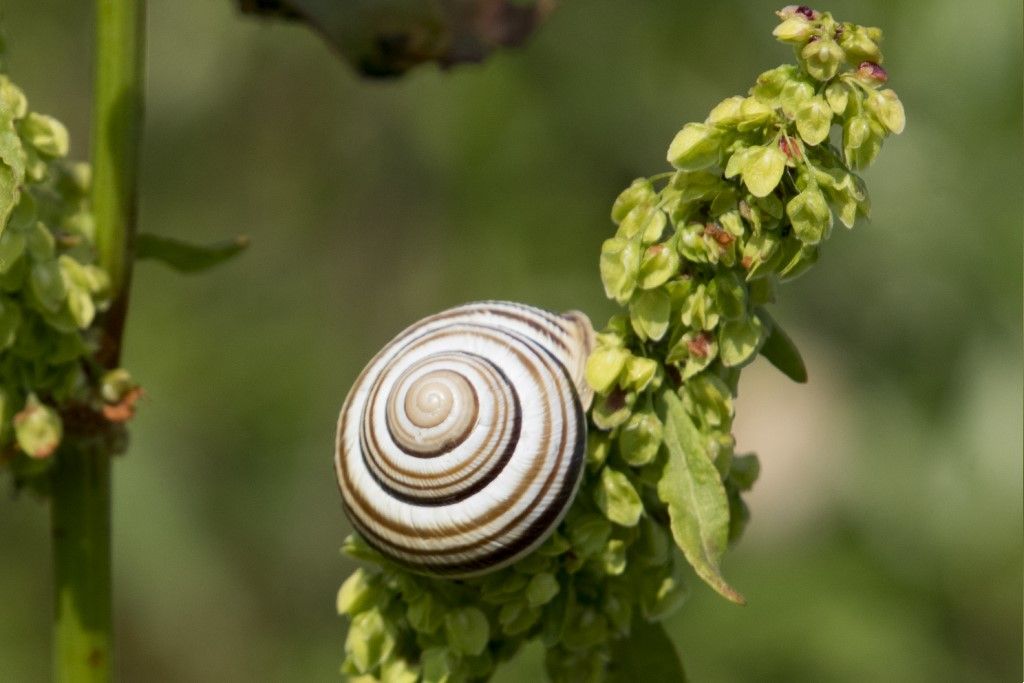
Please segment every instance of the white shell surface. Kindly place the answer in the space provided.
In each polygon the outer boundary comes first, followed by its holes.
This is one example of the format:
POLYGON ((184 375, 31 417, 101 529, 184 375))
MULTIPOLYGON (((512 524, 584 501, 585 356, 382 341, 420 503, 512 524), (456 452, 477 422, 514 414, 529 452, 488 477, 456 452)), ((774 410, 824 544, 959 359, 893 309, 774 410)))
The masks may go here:
POLYGON ((460 577, 496 569, 525 555, 546 539, 564 516, 579 484, 585 452, 586 414, 592 395, 583 378, 584 364, 594 342, 589 320, 579 312, 558 315, 524 305, 504 302, 480 302, 451 309, 427 318, 406 329, 380 351, 356 380, 339 417, 335 468, 348 517, 365 539, 390 559, 420 572, 460 577))

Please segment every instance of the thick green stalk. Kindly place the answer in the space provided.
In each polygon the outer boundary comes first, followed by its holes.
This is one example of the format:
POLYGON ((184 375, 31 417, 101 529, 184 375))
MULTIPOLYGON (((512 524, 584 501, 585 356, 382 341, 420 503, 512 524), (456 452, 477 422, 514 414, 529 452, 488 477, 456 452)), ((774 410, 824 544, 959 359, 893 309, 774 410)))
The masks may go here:
POLYGON ((57 453, 52 494, 52 526, 54 554, 55 597, 54 666, 55 680, 64 683, 111 681, 112 632, 111 627, 110 475, 111 458, 108 453, 69 446, 57 453))
MULTIPOLYGON (((92 144, 93 185, 92 202, 96 222, 99 263, 110 274, 113 302, 101 321, 102 336, 97 358, 106 368, 118 366, 132 269, 138 159, 142 116, 145 0, 97 0, 96 68, 92 144)), ((111 568, 110 520, 111 506, 111 454, 101 447, 84 444, 103 443, 103 439, 71 439, 59 454, 53 476, 52 509, 55 597, 54 680, 71 683, 110 681, 112 677, 111 568)))
POLYGON ((145 0, 97 0, 97 46, 92 145, 93 180, 92 202, 97 228, 97 246, 100 264, 109 274, 114 295, 111 307, 105 316, 103 345, 100 351, 100 361, 111 368, 118 364, 132 268, 135 221, 137 174, 143 107, 143 73, 145 0))

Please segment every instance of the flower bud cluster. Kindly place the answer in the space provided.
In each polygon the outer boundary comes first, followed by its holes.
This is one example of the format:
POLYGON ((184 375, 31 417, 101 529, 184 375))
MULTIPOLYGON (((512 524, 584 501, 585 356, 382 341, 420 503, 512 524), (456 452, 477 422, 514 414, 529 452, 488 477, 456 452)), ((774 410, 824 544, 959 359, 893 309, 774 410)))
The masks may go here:
MULTIPOLYGON (((539 637, 547 650, 547 671, 554 681, 598 681, 606 679, 614 651, 640 619, 655 622, 679 607, 686 595, 687 564, 717 592, 736 603, 744 600, 720 575, 720 556, 740 535, 750 515, 741 497, 755 482, 760 466, 754 454, 736 455, 732 424, 740 370, 760 353, 795 380, 806 379, 798 352, 767 311, 778 282, 793 278, 812 266, 836 216, 848 228, 870 208, 864 183, 855 172, 873 162, 885 137, 904 128, 903 105, 885 83, 878 29, 835 22, 830 15, 798 5, 782 9, 775 37, 796 47, 797 62, 761 74, 747 96, 730 97, 715 107, 703 123, 687 123, 672 141, 666 156, 674 171, 634 181, 615 201, 610 214, 617 230, 601 247, 600 272, 606 295, 624 307, 598 335, 585 377, 594 390, 585 478, 565 521, 537 551, 510 567, 480 578, 448 580, 417 576, 395 566, 352 536, 347 551, 378 566, 353 574, 340 590, 337 609, 351 619, 343 671, 359 680, 443 682, 485 679, 526 641, 539 637)), ((630 640, 627 648, 641 652, 646 643, 630 640)))
POLYGON ((95 264, 93 219, 88 202, 90 169, 87 164, 66 162, 69 140, 65 127, 57 119, 31 111, 24 93, 5 75, 0 74, 0 466, 10 466, 16 482, 42 486, 42 475, 52 463, 51 457, 65 436, 65 414, 93 406, 98 410, 104 401, 99 391, 103 373, 92 361, 98 342, 92 323, 108 303, 109 285, 107 274, 95 264))

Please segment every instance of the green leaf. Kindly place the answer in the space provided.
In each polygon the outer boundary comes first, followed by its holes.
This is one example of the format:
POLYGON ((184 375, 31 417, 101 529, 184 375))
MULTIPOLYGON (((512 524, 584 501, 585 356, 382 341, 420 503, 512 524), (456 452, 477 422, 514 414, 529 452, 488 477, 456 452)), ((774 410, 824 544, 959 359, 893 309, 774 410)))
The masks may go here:
POLYGON ((641 339, 656 341, 663 337, 668 328, 669 317, 671 308, 669 296, 664 289, 655 289, 642 291, 635 295, 630 302, 630 319, 634 330, 641 339))
POLYGON ((159 261, 177 271, 185 273, 201 272, 224 262, 239 254, 249 245, 249 237, 242 235, 222 242, 209 245, 197 245, 173 238, 165 237, 148 233, 141 233, 136 237, 135 246, 136 258, 140 260, 151 259, 159 261))
POLYGON ((490 634, 489 624, 486 617, 482 611, 475 607, 465 607, 449 612, 445 617, 444 627, 449 646, 455 651, 474 656, 482 653, 488 641, 490 634))
POLYGON ((668 162, 678 169, 690 171, 697 170, 716 164, 719 160, 724 140, 724 132, 720 129, 710 125, 699 123, 688 123, 677 134, 671 143, 667 155, 668 162))
POLYGON ((602 471, 600 481, 594 493, 594 500, 598 507, 611 522, 626 527, 632 527, 636 525, 644 509, 639 495, 625 474, 606 466, 602 471))
POLYGON ((806 366, 795 344, 778 323, 774 321, 766 310, 758 309, 758 315, 764 318, 770 331, 766 340, 759 352, 774 366, 793 381, 806 384, 808 377, 806 366))
POLYGON ((786 166, 786 155, 775 146, 756 146, 750 148, 745 155, 741 174, 743 182, 755 197, 764 197, 771 193, 780 182, 786 166))
POLYGON ((756 481, 760 473, 760 465, 759 460, 756 454, 751 453, 747 454, 734 456, 732 460, 729 474, 729 478, 734 485, 741 491, 746 491, 750 489, 756 481))
POLYGON ((608 668, 608 683, 637 683, 643 681, 656 681, 660 683, 685 683, 687 679, 673 642, 668 637, 661 623, 651 623, 637 616, 633 621, 628 638, 621 638, 613 641, 611 657, 608 668))
POLYGON ((721 558, 727 546, 729 525, 729 508, 727 496, 717 469, 706 454, 701 435, 674 392, 669 390, 662 393, 665 412, 665 443, 668 453, 665 469, 657 488, 658 497, 667 504, 673 537, 686 558, 700 577, 722 596, 736 604, 746 604, 743 596, 730 586, 722 576, 719 566, 721 558))

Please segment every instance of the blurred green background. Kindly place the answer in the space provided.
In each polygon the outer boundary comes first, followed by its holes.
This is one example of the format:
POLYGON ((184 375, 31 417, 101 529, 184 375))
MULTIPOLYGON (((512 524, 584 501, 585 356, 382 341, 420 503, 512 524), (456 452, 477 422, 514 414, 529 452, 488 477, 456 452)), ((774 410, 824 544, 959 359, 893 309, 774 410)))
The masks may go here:
MULTIPOLYGON (((335 681, 345 626, 334 613, 334 591, 353 566, 337 551, 347 531, 330 466, 335 414, 362 364, 397 331, 418 317, 467 300, 504 297, 556 309, 580 307, 600 323, 612 312, 596 273, 599 244, 610 232, 610 202, 633 177, 665 170, 664 152, 675 131, 791 55, 771 38, 773 2, 565 2, 527 48, 446 73, 429 66, 395 82, 362 82, 305 29, 239 17, 228 0, 150 2, 148 96, 141 201, 142 229, 202 241, 246 232, 254 244, 245 256, 205 276, 181 277, 148 262, 137 267, 125 361, 147 390, 128 455, 117 464, 114 522, 118 666, 123 681, 335 681)), ((828 7, 840 18, 883 27, 890 82, 905 102, 909 123, 867 174, 875 219, 850 233, 839 227, 818 268, 782 290, 777 313, 804 350, 812 380, 796 387, 760 360, 744 374, 736 421, 740 449, 760 452, 764 474, 751 499, 754 520, 724 569, 751 604, 737 609, 694 582, 691 600, 668 625, 694 681, 1019 681, 1022 677, 1022 19, 1019 1, 906 3, 837 0, 828 7)), ((90 2, 2 0, 11 71, 36 108, 68 123, 75 156, 87 155, 93 26, 90 2)), ((0 681, 47 681, 50 611, 47 510, 38 500, 10 495, 5 481, 0 506, 0 681)), ((541 670, 535 647, 502 672, 503 681, 529 680, 541 670)))

